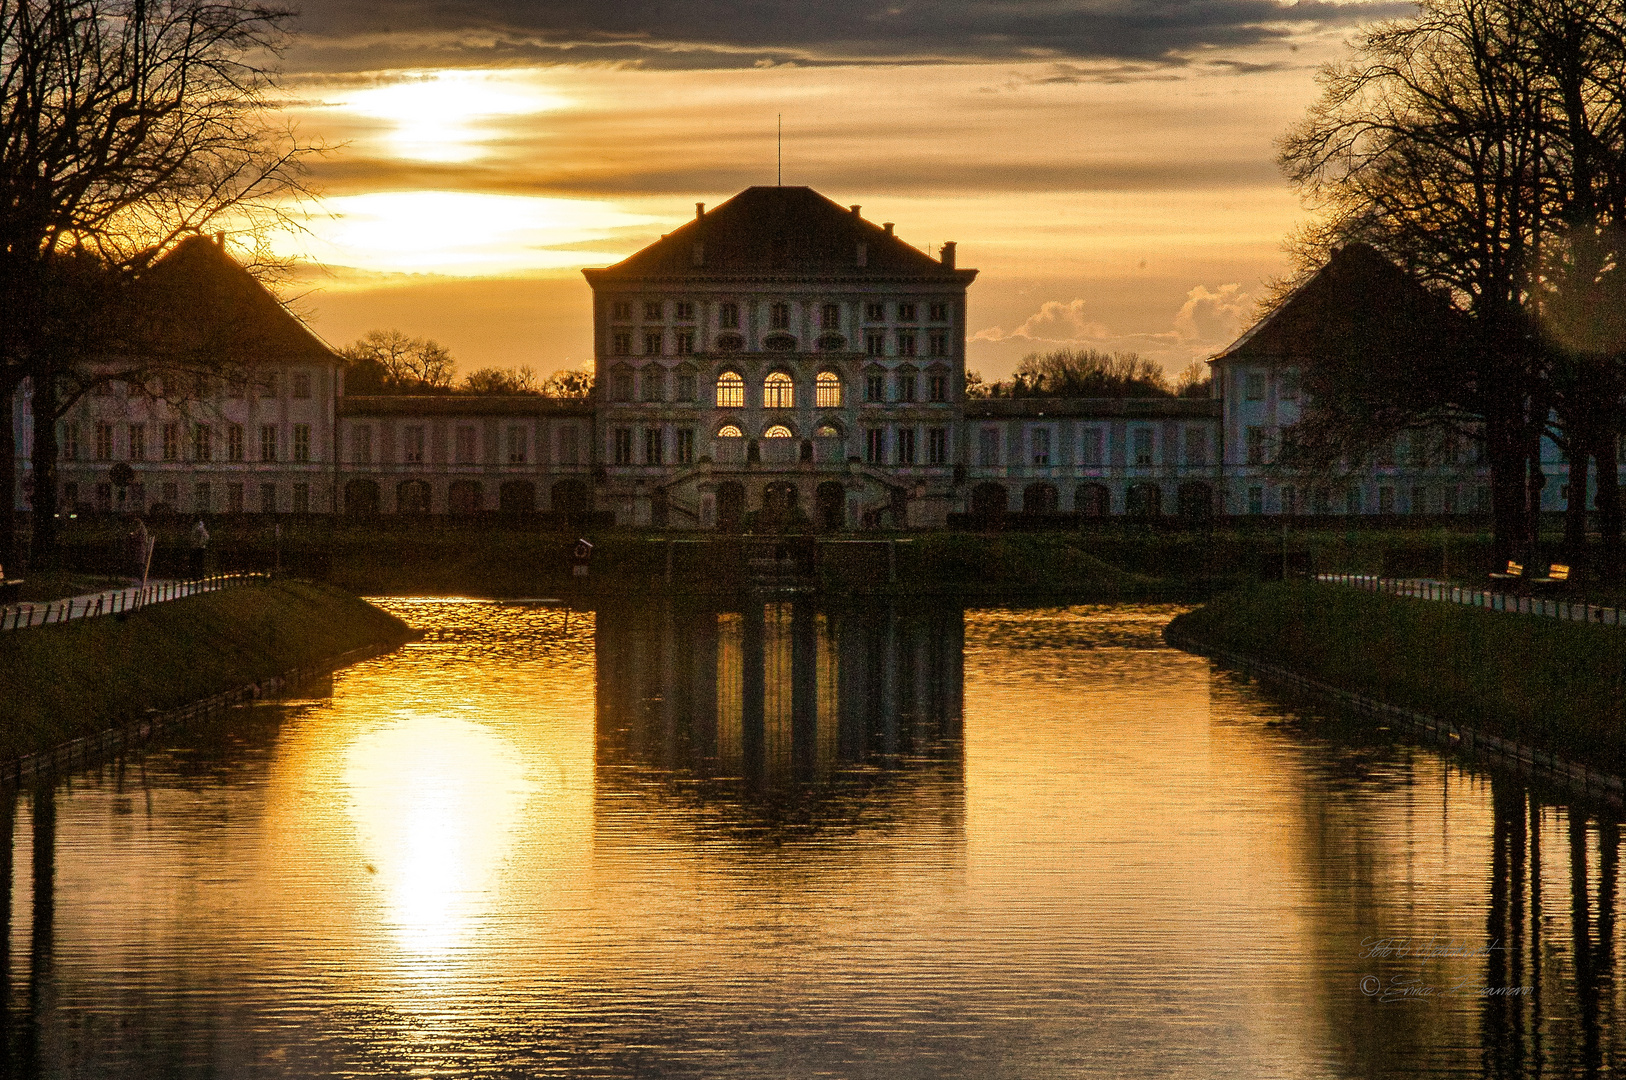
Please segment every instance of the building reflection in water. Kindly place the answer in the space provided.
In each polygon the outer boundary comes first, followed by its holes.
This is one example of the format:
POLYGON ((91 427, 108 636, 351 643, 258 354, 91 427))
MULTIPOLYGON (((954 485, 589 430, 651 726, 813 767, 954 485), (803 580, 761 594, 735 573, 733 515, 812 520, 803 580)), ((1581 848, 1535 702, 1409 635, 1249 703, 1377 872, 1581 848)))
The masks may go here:
POLYGON ((952 768, 958 778, 963 767, 962 724, 964 615, 958 606, 841 608, 799 601, 742 603, 730 609, 665 604, 603 609, 597 613, 597 756, 600 769, 664 773, 675 780, 732 781, 736 790, 769 791, 798 786, 815 792, 839 774, 905 775, 907 764, 952 768))

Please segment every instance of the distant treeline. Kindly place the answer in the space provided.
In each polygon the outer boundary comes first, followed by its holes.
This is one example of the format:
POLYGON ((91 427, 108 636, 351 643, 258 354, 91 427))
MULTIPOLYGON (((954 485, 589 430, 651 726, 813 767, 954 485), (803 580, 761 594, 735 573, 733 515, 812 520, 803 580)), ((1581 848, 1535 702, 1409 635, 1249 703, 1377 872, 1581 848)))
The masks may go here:
POLYGON ((348 394, 413 394, 532 395, 560 399, 585 399, 591 395, 594 381, 592 372, 565 369, 542 378, 526 365, 516 369, 489 367, 469 373, 460 382, 455 379, 455 363, 449 349, 432 339, 411 337, 398 330, 375 330, 338 350, 345 362, 345 383, 348 394))
POLYGON ((1133 352, 1104 352, 1099 350, 1064 348, 1043 353, 1030 353, 1020 362, 1011 380, 986 384, 978 372, 966 372, 966 396, 971 398, 1082 397, 1109 398, 1142 397, 1211 397, 1211 377, 1201 362, 1192 362, 1172 384, 1160 365, 1133 352))

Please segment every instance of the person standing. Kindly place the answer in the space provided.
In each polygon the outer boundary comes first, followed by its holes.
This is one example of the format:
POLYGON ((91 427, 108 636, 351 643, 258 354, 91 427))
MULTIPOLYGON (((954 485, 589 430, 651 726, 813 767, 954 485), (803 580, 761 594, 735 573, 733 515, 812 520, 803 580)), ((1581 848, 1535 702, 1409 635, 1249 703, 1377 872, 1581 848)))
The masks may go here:
POLYGON ((190 576, 195 579, 203 577, 206 550, 209 540, 209 534, 202 519, 198 518, 190 533, 190 576))

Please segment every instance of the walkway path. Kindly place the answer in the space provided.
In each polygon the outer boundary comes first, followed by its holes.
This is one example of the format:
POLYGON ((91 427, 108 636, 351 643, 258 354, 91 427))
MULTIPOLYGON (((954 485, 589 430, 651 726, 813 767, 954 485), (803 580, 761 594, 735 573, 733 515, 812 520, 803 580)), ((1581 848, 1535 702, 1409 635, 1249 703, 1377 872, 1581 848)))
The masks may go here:
POLYGON ((0 630, 11 630, 132 611, 148 605, 266 580, 263 574, 227 574, 192 580, 150 580, 144 588, 138 585, 39 603, 22 603, 0 607, 0 630))
POLYGON ((1469 588, 1431 579, 1405 579, 1383 578, 1372 575, 1322 574, 1316 576, 1316 580, 1401 596, 1455 603, 1492 610, 1566 620, 1618 626, 1624 624, 1621 609, 1565 600, 1556 600, 1469 588))

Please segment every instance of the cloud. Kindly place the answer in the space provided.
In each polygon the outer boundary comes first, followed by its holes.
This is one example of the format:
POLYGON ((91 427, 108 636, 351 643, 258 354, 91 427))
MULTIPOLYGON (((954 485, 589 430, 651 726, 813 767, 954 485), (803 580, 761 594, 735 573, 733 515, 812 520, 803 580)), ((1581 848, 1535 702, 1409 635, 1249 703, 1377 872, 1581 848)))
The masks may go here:
POLYGON ((1216 292, 1198 284, 1188 292, 1186 301, 1175 316, 1175 330, 1184 344, 1226 344, 1235 339, 1250 321, 1253 298, 1236 283, 1221 285, 1216 292))
POLYGON ((878 8, 871 0, 829 0, 816 4, 726 2, 717 0, 473 0, 407 5, 394 0, 312 0, 303 6, 304 38, 295 63, 329 71, 432 66, 489 66, 525 63, 600 63, 681 68, 740 68, 788 64, 914 63, 999 60, 1179 60, 1214 48, 1232 48, 1283 40, 1306 27, 1344 26, 1411 13, 1415 6, 1390 0, 1334 4, 1321 0, 1136 0, 1107 4, 1089 0, 927 0, 878 8))
POLYGON ((996 342, 1014 340, 1050 345, 1074 345, 1105 340, 1110 332, 1104 324, 1086 319, 1084 312, 1085 302, 1081 299, 1074 299, 1070 302, 1046 301, 1016 329, 1008 334, 997 326, 979 331, 972 339, 996 342))

